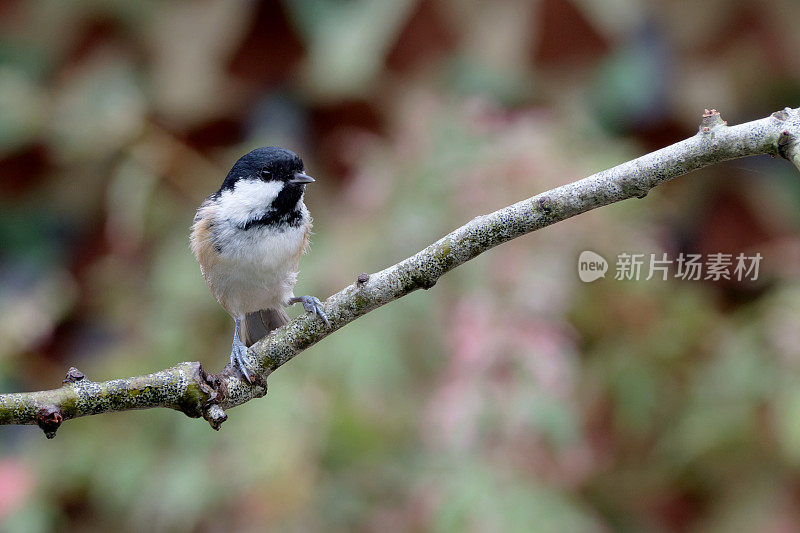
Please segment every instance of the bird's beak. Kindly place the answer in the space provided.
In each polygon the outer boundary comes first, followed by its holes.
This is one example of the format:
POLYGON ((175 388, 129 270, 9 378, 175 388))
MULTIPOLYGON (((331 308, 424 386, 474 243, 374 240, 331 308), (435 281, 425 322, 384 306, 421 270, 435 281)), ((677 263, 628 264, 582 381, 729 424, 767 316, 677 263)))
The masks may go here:
POLYGON ((309 176, 303 172, 296 172, 293 178, 289 180, 289 183, 300 184, 304 184, 311 183, 315 181, 315 179, 309 176))

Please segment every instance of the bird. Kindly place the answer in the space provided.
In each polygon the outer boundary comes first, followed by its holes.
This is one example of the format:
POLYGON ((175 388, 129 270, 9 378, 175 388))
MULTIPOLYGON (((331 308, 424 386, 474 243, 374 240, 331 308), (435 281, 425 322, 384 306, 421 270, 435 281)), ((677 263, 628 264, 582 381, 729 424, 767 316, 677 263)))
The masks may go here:
POLYGON ((270 146, 256 149, 239 158, 230 170, 218 190, 206 198, 198 208, 191 228, 190 246, 212 295, 234 320, 234 331, 230 361, 232 367, 239 369, 248 382, 253 383, 255 373, 248 365, 248 348, 272 331, 290 320, 283 307, 301 302, 306 312, 319 318, 330 328, 330 324, 319 298, 311 296, 294 297, 300 257, 308 249, 312 218, 303 200, 306 186, 316 180, 306 173, 303 161, 293 151, 280 147, 270 146))

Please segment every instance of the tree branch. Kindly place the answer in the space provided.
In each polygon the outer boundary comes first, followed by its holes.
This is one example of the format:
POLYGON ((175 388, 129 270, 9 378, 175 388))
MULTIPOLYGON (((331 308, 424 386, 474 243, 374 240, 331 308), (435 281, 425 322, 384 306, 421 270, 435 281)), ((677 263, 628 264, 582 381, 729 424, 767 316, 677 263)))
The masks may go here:
POLYGON ((319 320, 303 315, 259 341, 250 349, 251 365, 258 373, 257 384, 249 384, 230 364, 218 374, 206 374, 198 362, 186 362, 152 374, 103 382, 91 382, 75 369, 70 369, 62 387, 54 390, 0 395, 0 424, 38 424, 51 439, 63 420, 106 412, 167 406, 193 417, 204 416, 216 430, 226 418, 225 410, 266 394, 266 379, 272 372, 307 348, 366 313, 421 288, 430 289, 443 274, 499 244, 595 208, 631 198, 642 198, 653 188, 676 177, 725 160, 761 154, 784 157, 800 169, 800 109, 785 108, 764 119, 729 127, 716 110, 705 111, 697 134, 685 140, 575 182, 558 187, 489 214, 477 217, 409 258, 372 275, 361 274, 355 283, 328 298, 324 304, 331 325, 328 329, 319 320))

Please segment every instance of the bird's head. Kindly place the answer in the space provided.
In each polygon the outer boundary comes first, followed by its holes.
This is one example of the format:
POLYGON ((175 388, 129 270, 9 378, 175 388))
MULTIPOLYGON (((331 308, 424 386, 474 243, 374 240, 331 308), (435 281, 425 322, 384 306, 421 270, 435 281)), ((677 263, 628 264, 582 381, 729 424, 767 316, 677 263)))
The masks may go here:
POLYGON ((316 181, 304 173, 304 165, 300 157, 291 151, 280 147, 263 147, 254 150, 243 156, 234 164, 224 181, 220 190, 233 189, 239 181, 243 180, 281 183, 300 188, 304 185, 316 181))
POLYGON ((303 161, 292 151, 279 147, 263 147, 252 151, 240 158, 232 167, 216 195, 222 206, 229 210, 233 220, 253 219, 260 217, 269 212, 279 220, 298 210, 306 185, 316 181, 305 173, 303 161))

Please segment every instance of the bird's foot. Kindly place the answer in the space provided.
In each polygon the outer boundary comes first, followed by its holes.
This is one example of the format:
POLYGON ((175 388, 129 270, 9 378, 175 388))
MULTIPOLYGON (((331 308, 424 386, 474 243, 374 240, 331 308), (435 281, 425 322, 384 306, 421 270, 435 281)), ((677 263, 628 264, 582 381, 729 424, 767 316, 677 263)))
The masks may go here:
POLYGON ((305 295, 307 296, 294 297, 289 300, 289 304, 301 303, 307 313, 317 316, 323 320, 327 327, 331 327, 329 321, 323 309, 322 302, 316 297, 305 295))
POLYGON ((252 371, 248 369, 247 363, 248 359, 248 348, 239 340, 237 335, 234 340, 230 357, 230 361, 232 366, 239 369, 249 383, 254 383, 254 379, 252 371))

